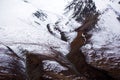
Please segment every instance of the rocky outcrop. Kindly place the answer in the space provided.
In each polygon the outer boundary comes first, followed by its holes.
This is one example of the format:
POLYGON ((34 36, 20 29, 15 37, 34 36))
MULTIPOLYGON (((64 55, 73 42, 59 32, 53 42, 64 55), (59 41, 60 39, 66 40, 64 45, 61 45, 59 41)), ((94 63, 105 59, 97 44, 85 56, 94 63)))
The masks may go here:
POLYGON ((26 76, 27 77, 25 73, 25 68, 23 62, 23 60, 18 57, 14 52, 10 50, 11 49, 4 46, 2 47, 0 47, 0 80, 26 80, 26 76))
MULTIPOLYGON (((54 30, 59 32, 60 36, 60 39, 66 42, 68 41, 67 36, 66 38, 65 32, 64 32, 60 29, 57 27, 56 28, 57 24, 54 25, 54 30)), ((53 32, 55 31, 52 31, 50 24, 47 24, 46 26, 50 34, 56 37, 56 33, 53 32)))
POLYGON ((27 72, 30 79, 31 80, 87 80, 86 78, 79 73, 77 71, 71 63, 60 53, 56 51, 54 51, 52 55, 45 55, 29 53, 26 54, 26 58, 27 62, 26 60, 27 64, 26 62, 27 66, 27 72))
POLYGON ((108 54, 107 50, 110 51, 112 51, 108 48, 100 48, 102 49, 91 50, 93 49, 87 50, 89 53, 85 52, 85 55, 88 60, 87 59, 87 63, 97 68, 102 69, 108 72, 108 74, 115 78, 117 80, 119 80, 120 78, 119 74, 120 76, 120 65, 119 67, 120 63, 120 55, 116 54, 117 53, 113 53, 109 52, 108 54))
POLYGON ((86 56, 83 55, 85 54, 81 53, 83 52, 79 50, 77 51, 72 52, 67 56, 68 58, 71 62, 72 63, 73 63, 78 72, 79 72, 84 75, 84 76, 90 80, 114 80, 108 73, 108 72, 99 68, 94 67, 92 66, 86 62, 86 56))
POLYGON ((0 76, 0 80, 88 80, 87 78, 78 72, 74 66, 70 63, 64 55, 59 52, 55 50, 51 49, 50 55, 48 55, 37 53, 30 52, 25 50, 24 52, 23 50, 24 56, 26 58, 22 58, 13 51, 10 47, 2 45, 2 47, 0 46, 0 76))
POLYGON ((92 16, 88 18, 88 16, 81 27, 75 30, 78 32, 77 36, 71 43, 71 50, 69 54, 67 56, 68 60, 72 63, 73 63, 73 64, 79 73, 83 74, 84 76, 90 80, 114 80, 108 73, 107 71, 94 67, 87 63, 86 59, 86 55, 84 55, 84 53, 79 49, 84 45, 85 45, 87 41, 90 37, 87 33, 87 31, 91 30, 94 26, 93 25, 97 22, 98 14, 94 15, 92 15, 92 16))

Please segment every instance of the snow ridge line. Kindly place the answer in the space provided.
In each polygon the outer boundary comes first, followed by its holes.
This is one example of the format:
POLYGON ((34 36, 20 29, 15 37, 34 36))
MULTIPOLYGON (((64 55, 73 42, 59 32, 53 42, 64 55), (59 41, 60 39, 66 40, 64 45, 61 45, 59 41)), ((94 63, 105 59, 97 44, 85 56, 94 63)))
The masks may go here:
POLYGON ((42 46, 46 46, 50 48, 52 47, 56 48, 58 48, 53 45, 48 43, 48 44, 43 43, 45 44, 41 43, 30 43, 18 42, 4 42, 6 43, 0 42, 0 44, 5 45, 3 46, 10 45, 18 44, 29 45, 33 45, 42 46))

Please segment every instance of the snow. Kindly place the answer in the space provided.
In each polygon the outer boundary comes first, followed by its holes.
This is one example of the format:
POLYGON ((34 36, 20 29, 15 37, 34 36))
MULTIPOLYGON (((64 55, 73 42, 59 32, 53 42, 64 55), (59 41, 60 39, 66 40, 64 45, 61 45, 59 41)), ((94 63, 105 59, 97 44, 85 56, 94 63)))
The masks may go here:
MULTIPOLYGON (((46 26, 48 24, 53 24, 51 27, 55 28, 54 27, 54 25, 57 21, 60 21, 58 25, 63 31, 67 33, 67 35, 72 34, 74 37, 75 33, 76 32, 69 32, 72 31, 80 24, 71 19, 70 23, 67 22, 70 20, 60 13, 64 10, 62 10, 65 4, 63 4, 64 0, 59 1, 55 0, 52 0, 48 2, 47 0, 42 1, 38 0, 30 0, 26 1, 22 0, 1 0, 0 3, 0 44, 4 44, 10 46, 11 48, 17 52, 19 52, 19 48, 22 48, 23 50, 34 51, 37 53, 41 53, 46 52, 47 54, 50 50, 49 48, 51 47, 61 52, 66 55, 69 51, 69 42, 62 41, 60 38, 60 35, 58 34, 59 37, 56 37, 50 34, 47 29, 46 26), (38 18, 33 14, 37 12, 37 11, 42 12, 47 17, 38 18), (50 5, 54 3, 59 3, 52 6, 50 5), (60 12, 57 12, 57 10, 60 10, 60 12), (60 5, 62 6, 60 9, 60 5), (51 9, 47 8, 50 7, 51 9), (48 6, 49 5, 51 6, 48 6), (53 8, 54 7, 56 8, 53 8)), ((73 39, 71 38, 70 38, 71 40, 73 39)), ((64 1, 67 2, 69 1, 64 1)))
MULTIPOLYGON (((76 37, 77 33, 73 31, 73 30, 81 25, 81 23, 78 24, 78 23, 71 19, 69 19, 63 15, 62 16, 64 6, 70 1, 66 0, 53 0, 49 1, 45 0, 44 1, 38 0, 30 0, 24 1, 26 0, 1 0, 0 3, 0 40, 1 42, 0 43, 3 43, 12 47, 13 48, 18 48, 20 47, 27 50, 32 51, 39 52, 41 53, 45 51, 47 52, 45 53, 49 52, 49 48, 52 47, 65 54, 67 54, 69 51, 69 43, 76 37), (60 35, 59 33, 54 31, 56 33, 56 37, 50 34, 47 29, 46 26, 47 24, 51 24, 53 31, 55 26, 60 28, 62 31, 66 33, 66 36, 68 36, 69 42, 65 42, 61 40, 60 39, 60 35), (37 18, 34 14, 37 11, 44 13, 46 16, 47 17, 43 17, 44 19, 37 18), (55 23, 58 22, 58 23, 56 26, 55 23), (30 46, 27 45, 31 44, 30 45, 30 46), (52 4, 55 3, 57 4, 52 4)), ((110 1, 108 0, 94 0, 98 10, 99 10, 102 15, 99 17, 98 26, 95 27, 101 30, 99 31, 92 30, 94 31, 92 31, 93 37, 92 35, 91 42, 94 44, 90 47, 93 48, 100 48, 105 45, 107 45, 112 46, 110 45, 116 46, 116 44, 120 43, 119 41, 120 37, 120 26, 119 28, 120 23, 117 19, 117 18, 120 14, 120 6, 118 3, 119 0, 110 1)))
POLYGON ((44 69, 44 70, 48 71, 52 71, 56 73, 58 73, 64 70, 67 70, 67 68, 62 66, 58 63, 55 61, 44 60, 43 62, 44 66, 43 65, 44 69))
MULTIPOLYGON (((6 48, 3 44, 8 46, 14 50, 19 56, 23 56, 24 55, 20 53, 24 50, 28 50, 30 52, 40 54, 48 55, 52 53, 51 48, 55 49, 55 50, 59 51, 65 55, 70 52, 69 51, 69 43, 75 38, 77 34, 74 30, 75 29, 81 25, 81 23, 74 22, 76 21, 72 19, 69 19, 67 13, 65 16, 61 13, 64 13, 64 8, 67 3, 69 3, 69 0, 49 0, 51 1, 45 0, 0 0, 0 49, 2 48, 6 49, 6 48), (55 31, 53 27, 59 27, 62 31, 66 33, 67 38, 68 36, 69 41, 67 42, 61 40, 59 32, 55 31), (33 14, 37 12, 37 11, 43 13, 47 17, 38 18, 33 14), (46 27, 47 24, 50 24, 51 28, 54 32, 56 36, 51 35, 48 31, 46 27), (56 26, 55 23, 58 22, 56 26)), ((119 47, 120 41, 120 21, 118 21, 117 17, 120 16, 120 4, 118 4, 118 0, 94 0, 95 3, 97 7, 97 9, 101 14, 99 18, 98 24, 97 24, 95 29, 90 32, 90 33, 94 34, 90 40, 91 43, 86 44, 82 49, 84 53, 85 52, 89 54, 88 59, 89 63, 91 60, 91 54, 96 51, 96 53, 100 57, 96 59, 102 58, 101 53, 101 48, 105 48, 104 52, 107 53, 103 56, 109 57, 120 56, 120 45, 119 47)), ((56 72, 59 72, 63 70, 67 70, 67 68, 63 67, 58 63, 54 61, 51 61, 47 60, 42 62, 45 64, 44 67, 46 69, 48 65, 52 65, 49 67, 56 72)), ((4 58, 4 60, 8 58, 9 56, 2 54, 1 53, 0 58, 0 59, 4 58)), ((4 65, 3 66, 9 65, 4 63, 0 65, 4 65)))
POLYGON ((97 10, 105 10, 103 9, 107 8, 108 5, 110 1, 108 0, 92 0, 94 1, 97 8, 97 10))
MULTIPOLYGON (((88 62, 92 62, 92 58, 91 54, 95 53, 95 54, 100 57, 97 57, 96 60, 106 57, 105 58, 115 57, 114 58, 116 59, 120 57, 120 51, 119 47, 120 49, 119 43, 120 45, 120 22, 117 18, 119 15, 120 17, 120 4, 118 4, 118 2, 119 0, 99 0, 95 1, 95 2, 97 6, 97 8, 101 14, 99 17, 99 20, 96 26, 97 27, 88 33, 92 34, 92 38, 90 39, 90 43, 89 43, 82 47, 83 52, 85 52, 88 56, 87 55, 88 62), (102 56, 99 56, 100 55, 102 56)), ((115 63, 110 63, 113 64, 115 63)))
POLYGON ((27 0, 27 1, 37 8, 40 9, 54 13, 61 15, 63 12, 64 14, 64 10, 65 6, 68 2, 67 0, 49 0, 51 1, 47 0, 27 0))
MULTIPOLYGON (((120 5, 118 5, 119 0, 92 0, 94 1, 97 8, 97 10, 103 11, 110 6, 113 6, 111 7, 116 8, 120 10, 119 6, 120 8, 120 5)), ((117 9, 117 11, 118 11, 118 10, 117 9)))
MULTIPOLYGON (((41 52, 49 50, 48 48, 44 49, 42 48, 46 46, 53 47, 58 50, 61 51, 66 54, 69 52, 69 43, 61 40, 60 39, 60 35, 59 33, 54 31, 56 34, 56 37, 55 37, 49 33, 46 27, 47 24, 52 24, 51 26, 53 30, 54 30, 55 23, 58 22, 57 27, 58 27, 65 32, 69 39, 69 42, 70 42, 76 37, 76 33, 73 30, 81 25, 74 21, 74 20, 66 18, 65 16, 61 14, 66 3, 70 2, 66 0, 67 1, 62 0, 60 1, 54 0, 50 1, 44 0, 45 1, 35 0, 28 0, 28 2, 25 2, 21 0, 1 0, 0 5, 0 19, 1 17, 0 24, 0 39, 1 43, 3 43, 7 45, 9 45, 14 48, 16 47, 21 47, 21 46, 25 49, 29 50, 30 51, 37 51, 41 52), (42 19, 36 17, 33 13, 35 13, 37 11, 44 13, 47 17, 43 17, 44 19, 45 20, 40 20, 42 19), (54 3, 59 3, 59 5, 55 4, 50 7, 51 6, 47 6, 50 5, 54 3), (32 45, 29 47, 25 45, 29 45, 30 44, 32 45), (55 11, 57 10, 61 11, 59 12, 55 11), (60 6, 62 6, 61 8, 60 10, 60 6), (56 7, 56 9, 54 8, 52 7, 56 7)), ((115 18, 118 17, 120 14, 120 5, 118 5, 118 0, 113 1, 105 0, 107 1, 102 0, 99 0, 95 1, 97 8, 102 14, 99 18, 101 19, 98 22, 98 26, 95 26, 99 29, 100 27, 101 31, 97 32, 93 30, 93 36, 91 39, 92 43, 95 43, 91 46, 97 48, 101 48, 102 46, 111 43, 109 42, 113 42, 112 45, 120 42, 117 40, 119 39, 120 27, 117 25, 120 25, 120 22, 115 18), (113 41, 114 39, 114 43, 113 41)))
MULTIPOLYGON (((6 44, 9 43, 35 43, 40 44, 45 43, 49 45, 52 45, 54 43, 58 45, 59 44, 63 45, 68 44, 50 35, 46 29, 46 25, 42 23, 41 23, 42 25, 40 26, 35 24, 35 23, 32 21, 37 20, 31 15, 38 9, 29 4, 22 2, 24 1, 16 0, 2 0, 0 4, 1 5, 0 10, 1 10, 0 17, 1 18, 0 23, 0 40, 1 42, 6 44), (49 37, 50 36, 52 37, 49 37)), ((59 45, 58 47, 60 47, 59 45)))
MULTIPOLYGON (((0 49, 8 49, 3 45, 9 46, 19 57, 23 58, 25 57, 23 51, 29 51, 30 53, 37 54, 50 55, 54 53, 51 50, 51 48, 56 50, 60 52, 64 55, 68 54, 69 52, 69 43, 75 38, 77 33, 73 31, 76 28, 80 26, 81 25, 74 20, 73 19, 69 19, 62 14, 64 12, 63 9, 66 3, 63 2, 70 2, 67 0, 50 0, 52 1, 44 0, 0 0, 0 49), (68 36, 69 41, 67 42, 61 40, 60 37, 61 37, 59 33, 54 30, 54 27, 59 27, 62 31, 66 33, 66 36, 68 36), (56 36, 51 35, 48 31, 47 27, 45 26, 48 24, 50 24, 51 29, 56 33, 56 36), (38 16, 38 18, 35 14, 37 13, 38 15, 39 13, 43 14, 42 16, 38 16), (56 26, 55 23, 58 22, 58 23, 56 26)), ((44 66, 45 69, 49 64, 51 68, 51 69, 55 71, 55 72, 59 72, 63 70, 67 70, 68 69, 62 66, 58 63, 54 61, 51 61, 47 60, 42 63, 46 64, 44 66)), ((9 55, 4 54, 2 54, 6 52, 1 51, 3 52, 0 56, 0 60, 2 60, 6 61, 9 59, 11 59, 9 55)), ((4 62, 0 64, 0 66, 4 66, 9 67, 9 64, 6 62, 4 62)), ((24 67, 26 66, 24 62, 20 62, 22 63, 24 67)))
MULTIPOLYGON (((91 40, 94 41, 94 44, 97 44, 102 46, 103 45, 109 44, 110 42, 114 43, 115 41, 119 42, 119 40, 118 40, 120 37, 119 38, 120 34, 120 25, 119 27, 120 23, 117 18, 118 16, 114 10, 110 8, 111 9, 109 9, 100 16, 100 20, 99 20, 97 25, 99 25, 96 27, 101 29, 101 30, 97 32, 93 33, 93 36, 91 40)), ((111 6, 112 8, 112 5, 111 6)))

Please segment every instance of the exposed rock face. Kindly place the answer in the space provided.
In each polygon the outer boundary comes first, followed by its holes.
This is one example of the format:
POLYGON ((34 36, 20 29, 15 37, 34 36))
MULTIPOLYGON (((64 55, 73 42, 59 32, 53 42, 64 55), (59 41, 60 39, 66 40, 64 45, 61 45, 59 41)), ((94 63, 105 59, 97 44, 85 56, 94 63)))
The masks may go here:
POLYGON ((57 51, 53 50, 52 49, 50 53, 52 53, 51 55, 47 55, 36 53, 36 54, 31 52, 25 51, 23 52, 26 53, 26 59, 19 57, 19 55, 16 55, 18 54, 14 52, 11 48, 6 46, 2 46, 1 48, 0 46, 0 55, 1 53, 0 58, 0 80, 88 80, 87 78, 78 72, 74 66, 68 61, 66 57, 64 57, 64 55, 57 51))
POLYGON ((120 55, 117 55, 119 54, 109 52, 108 54, 107 50, 111 51, 109 50, 111 49, 105 48, 100 48, 102 49, 91 50, 90 48, 89 53, 85 53, 86 58, 88 63, 89 64, 97 68, 102 69, 108 71, 109 75, 113 76, 115 79, 119 80, 120 78, 119 74, 120 75, 119 71, 120 73, 120 55))
POLYGON ((85 45, 87 41, 90 37, 90 36, 88 37, 87 31, 91 30, 92 28, 91 26, 95 24, 97 22, 98 14, 96 15, 94 15, 88 18, 87 17, 85 22, 84 20, 85 23, 83 23, 82 27, 81 27, 75 30, 78 31, 77 37, 71 42, 71 50, 69 54, 67 56, 68 60, 70 60, 70 62, 74 64, 75 67, 79 73, 84 74, 84 76, 85 76, 90 80, 114 80, 108 73, 108 72, 98 68, 96 68, 92 66, 90 65, 92 64, 88 64, 86 60, 87 60, 86 54, 85 56, 84 53, 79 49, 84 45, 85 45), (86 33, 85 35, 84 33, 85 33, 86 33), (84 35, 83 37, 83 33, 84 35))
MULTIPOLYGON (((91 13, 88 10, 86 15, 90 14, 89 15, 90 16, 85 17, 86 9, 83 14, 84 18, 84 19, 80 20, 80 18, 75 20, 82 21, 81 26, 76 29, 72 24, 73 29, 67 30, 64 31, 65 28, 70 23, 75 23, 71 21, 67 22, 65 20, 64 26, 59 24, 59 20, 56 22, 57 19, 61 19, 56 16, 56 20, 54 14, 50 17, 51 14, 48 15, 42 11, 37 9, 33 10, 28 14, 22 15, 17 15, 15 10, 14 6, 18 7, 22 6, 25 6, 22 2, 18 2, 14 4, 23 4, 23 5, 18 6, 14 5, 12 8, 13 2, 14 0, 6 0, 5 3, 1 3, 3 8, 3 13, 2 10, 0 15, 4 17, 1 18, 2 21, 0 27, 1 36, 0 34, 0 41, 2 41, 2 43, 8 44, 16 49, 16 45, 18 44, 17 48, 18 47, 22 47, 23 51, 26 49, 25 53, 26 53, 22 58, 15 52, 9 47, 7 46, 0 45, 0 80, 120 80, 120 55, 118 54, 120 51, 119 49, 120 47, 118 44, 114 47, 110 45, 108 48, 105 44, 102 48, 93 48, 91 45, 89 49, 87 49, 87 50, 83 48, 81 50, 81 47, 87 44, 91 44, 93 43, 88 40, 95 34, 89 34, 89 31, 94 28, 100 14, 96 12, 95 10, 91 13), (64 52, 65 45, 69 45, 67 43, 68 40, 66 34, 75 31, 78 33, 76 38, 71 42, 70 47, 71 48, 69 54, 66 56, 59 52, 58 51, 64 52), (11 7, 10 12, 5 10, 9 7, 11 7), (55 23, 55 25, 51 26, 50 27, 49 23, 55 23), (118 53, 111 52, 114 48, 118 53), (6 6, 9 2, 10 1, 11 5, 6 6), (16 14, 16 16, 10 16, 14 14, 12 13, 16 14), (92 13, 94 12, 95 12, 97 13, 93 14, 92 13), (12 25, 10 24, 8 23, 12 23, 12 25), (47 24, 47 28, 46 30, 46 26, 47 24), (14 30, 10 30, 10 28, 12 29, 14 30), (51 34, 53 35, 51 38, 51 34), (31 17, 27 17, 30 16, 31 14, 31 17), (47 36, 43 35, 46 34, 47 36), (53 45, 51 44, 56 43, 53 45), (14 46, 12 45, 17 44, 14 46), (60 49, 57 51, 55 50, 60 49), (21 17, 26 17, 24 18, 21 17)), ((115 15, 120 13, 117 11, 110 6, 109 5, 110 8, 105 9, 105 11, 100 15, 103 17, 99 26, 103 28, 103 25, 104 21, 108 21, 106 25, 105 26, 110 26, 111 28, 111 24, 109 25, 108 24, 113 22, 110 18, 113 18, 114 22, 120 23, 120 15, 115 15), (110 16, 112 12, 113 16, 110 16), (118 21, 114 20, 117 19, 118 21), (113 11, 110 10, 112 9, 113 11)), ((32 9, 33 7, 28 4, 29 8, 26 4, 25 10, 21 7, 21 11, 20 8, 15 8, 18 9, 19 14, 23 14, 23 12, 27 13, 26 11, 28 11, 32 9)), ((113 37, 116 38, 119 42, 120 38, 113 37)), ((28 3, 30 3, 25 0, 24 1, 24 2, 28 3)), ((77 13, 77 15, 79 11, 78 9, 77 13)), ((21 1, 19 0, 15 0, 16 1, 21 1)), ((101 44, 100 41, 99 44, 101 44)), ((120 0, 119 3, 120 5, 120 0)), ((118 31, 119 33, 119 28, 118 31)), ((112 41, 111 44, 113 43, 112 41)))
POLYGON ((60 79, 65 80, 88 80, 83 76, 79 74, 81 73, 78 73, 74 67, 61 53, 54 51, 54 54, 52 55, 45 55, 29 53, 26 54, 27 58, 27 72, 30 79, 31 80, 62 80, 60 79))
POLYGON ((15 53, 9 50, 9 49, 4 46, 2 47, 0 47, 0 80, 26 80, 25 68, 23 64, 23 62, 20 58, 15 55, 17 54, 13 54, 15 53))
POLYGON ((88 39, 87 43, 83 48, 82 46, 82 50, 86 58, 87 63, 96 68, 98 68, 104 70, 108 72, 108 74, 114 78, 116 79, 114 80, 120 80, 120 65, 119 67, 120 63, 120 46, 118 44, 120 43, 119 39, 120 41, 120 31, 119 24, 120 26, 119 18, 120 12, 119 7, 119 3, 118 5, 119 0, 114 0, 113 2, 111 1, 108 8, 108 6, 105 7, 106 10, 103 11, 99 17, 99 21, 97 23, 96 28, 90 31, 89 33, 93 34, 92 35, 92 37, 88 39), (116 6, 115 8, 113 4, 116 4, 116 6))
POLYGON ((83 52, 78 49, 74 48, 76 50, 72 50, 67 56, 67 58, 71 61, 69 62, 73 63, 78 72, 82 74, 90 80, 114 80, 109 74, 108 76, 108 72, 101 69, 96 68, 90 65, 86 62, 86 56, 84 56, 83 52))

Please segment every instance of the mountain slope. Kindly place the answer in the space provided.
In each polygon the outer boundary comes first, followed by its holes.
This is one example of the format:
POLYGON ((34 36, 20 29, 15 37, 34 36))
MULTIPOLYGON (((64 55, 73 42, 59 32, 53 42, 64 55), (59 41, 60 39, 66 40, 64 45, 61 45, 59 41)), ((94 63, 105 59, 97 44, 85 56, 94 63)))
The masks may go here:
MULTIPOLYGON (((29 1, 23 0, 1 0, 0 3, 0 53, 1 53, 0 58, 0 80, 14 80, 12 79, 19 80, 27 80, 29 76, 30 80, 49 80, 54 79, 52 80, 59 79, 71 80, 74 79, 86 80, 83 76, 79 74, 71 63, 66 59, 64 55, 66 55, 69 51, 69 42, 66 42, 61 38, 63 33, 71 35, 75 35, 77 34, 73 31, 75 27, 77 27, 79 24, 73 20, 69 23, 69 19, 63 16, 64 15, 59 15, 52 12, 52 13, 48 11, 42 10, 34 5, 34 0, 27 0, 29 1), (49 28, 46 26, 50 24, 49 28), (49 31, 51 31, 55 34, 50 34, 52 33, 49 31)), ((72 37, 68 38, 71 39, 71 38, 72 37)))
MULTIPOLYGON (((0 21, 0 39, 1 43, 3 43, 7 45, 15 44, 19 44, 18 47, 21 44, 29 44, 34 45, 36 44, 45 46, 46 45, 50 47, 54 47, 63 49, 63 51, 68 51, 67 46, 68 48, 68 43, 63 41, 59 39, 59 32, 58 34, 58 38, 56 37, 55 37, 49 33, 47 28, 47 24, 51 24, 52 22, 53 26, 55 22, 65 19, 65 20, 61 22, 64 22, 63 25, 62 24, 63 28, 67 27, 64 25, 65 22, 67 22, 67 18, 66 20, 63 16, 56 15, 58 14, 51 13, 47 11, 40 10, 40 9, 33 6, 32 3, 27 3, 21 0, 2 0, 0 4, 1 5, 0 10, 1 11, 0 16, 1 20, 0 21)), ((25 49, 28 47, 24 47, 25 49)), ((36 48, 32 47, 34 48, 33 50, 36 48)), ((53 27, 54 29, 54 26, 53 27)))
MULTIPOLYGON (((25 72, 26 68, 28 69, 26 72, 32 80, 36 80, 40 80, 41 76, 51 80, 51 75, 53 80, 55 79, 74 80, 72 79, 79 80, 88 80, 84 77, 91 79, 112 79, 111 76, 119 80, 120 79, 119 74, 120 69, 119 63, 120 65, 120 49, 119 51, 120 46, 118 45, 120 42, 120 5, 119 0, 94 0, 100 17, 93 15, 89 17, 88 16, 88 20, 81 22, 78 23, 72 19, 70 19, 62 14, 61 15, 63 7, 58 7, 61 6, 56 4, 52 5, 52 0, 50 3, 45 0, 42 2, 38 0, 1 0, 0 3, 0 51, 2 55, 0 55, 1 64, 0 66, 1 70, 0 76, 2 72, 7 74, 7 70, 3 71, 4 67, 14 70, 16 66, 13 65, 22 66, 23 70, 22 74, 26 76, 25 72), (81 28, 78 26, 82 26, 82 29, 87 28, 93 24, 86 24, 93 20, 91 19, 95 19, 95 24, 97 19, 99 19, 95 25, 95 28, 93 28, 89 32, 79 31, 77 35, 76 29, 81 28), (67 53, 71 53, 69 61, 65 55, 69 54, 67 53), (9 63, 12 63, 12 67, 9 68, 9 63), (92 36, 87 39, 87 34, 92 36), (56 9, 53 9, 54 5, 57 5, 56 9), (13 61, 17 62, 17 60, 20 64, 13 61), (108 74, 105 72, 107 70, 108 74), (48 5, 46 6, 43 5, 48 5)), ((13 79, 14 77, 13 72, 11 72, 13 79)), ((64 1, 60 1, 65 5, 64 1)))
POLYGON ((119 68, 120 60, 119 61, 120 56, 120 51, 119 47, 120 49, 119 43, 120 45, 120 23, 119 19, 120 13, 120 7, 119 0, 97 0, 99 1, 95 1, 97 8, 98 9, 100 14, 99 19, 99 21, 97 23, 95 28, 88 33, 93 35, 92 36, 88 41, 86 45, 82 47, 82 51, 85 53, 88 64, 90 64, 95 67, 108 71, 110 75, 115 76, 113 77, 119 80, 120 79, 119 75, 120 75, 119 73, 120 69, 119 70, 120 66, 119 68))

